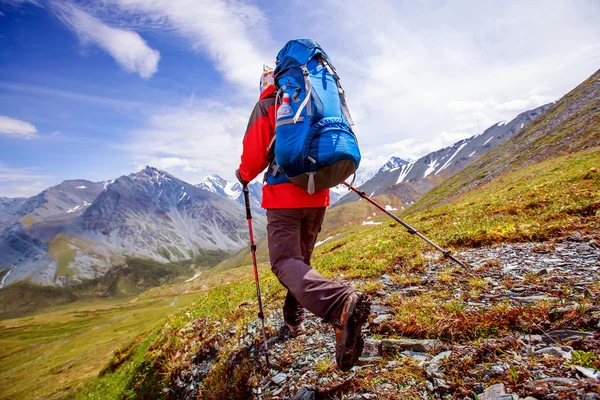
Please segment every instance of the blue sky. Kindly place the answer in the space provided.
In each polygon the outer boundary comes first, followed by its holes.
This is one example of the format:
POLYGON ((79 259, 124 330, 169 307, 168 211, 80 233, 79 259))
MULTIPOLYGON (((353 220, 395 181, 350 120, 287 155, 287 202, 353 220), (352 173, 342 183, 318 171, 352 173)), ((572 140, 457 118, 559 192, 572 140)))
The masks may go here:
POLYGON ((258 94, 258 81, 263 63, 272 64, 275 55, 287 40, 298 37, 313 37, 327 50, 340 72, 362 149, 364 170, 376 170, 392 155, 413 159, 482 131, 490 125, 559 98, 600 68, 600 3, 596 1, 507 1, 500 6, 491 1, 400 1, 344 2, 335 0, 286 2, 288 19, 282 19, 275 2, 228 0, 103 0, 99 1, 39 0, 0 0, 0 196, 30 196, 65 179, 109 180, 138 170, 150 163, 194 184, 213 172, 233 180, 247 119, 258 94))

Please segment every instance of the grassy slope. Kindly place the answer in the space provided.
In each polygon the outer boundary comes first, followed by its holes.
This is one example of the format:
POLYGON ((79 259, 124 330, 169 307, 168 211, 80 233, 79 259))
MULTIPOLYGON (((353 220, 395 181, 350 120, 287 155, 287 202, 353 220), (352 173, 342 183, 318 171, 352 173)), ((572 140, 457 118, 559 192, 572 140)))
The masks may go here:
MULTIPOLYGON (((597 236, 600 229, 598 206, 600 202, 600 176, 596 167, 600 162, 600 147, 537 164, 503 177, 456 199, 454 203, 407 217, 409 222, 443 246, 455 247, 557 237, 579 232, 597 236)), ((247 279, 211 290, 205 299, 194 304, 183 313, 173 316, 166 325, 152 333, 152 338, 136 347, 134 357, 121 368, 78 390, 77 397, 101 399, 123 392, 125 398, 165 396, 161 391, 179 370, 187 365, 190 356, 209 344, 211 337, 221 329, 243 326, 255 317, 256 307, 252 280, 247 279)), ((394 280, 408 283, 420 279, 419 270, 424 261, 423 250, 428 249, 423 242, 409 235, 396 225, 388 223, 375 229, 350 235, 338 241, 328 242, 317 249, 314 264, 328 277, 361 278, 363 291, 379 290, 378 278, 384 273, 390 274, 394 280)), ((469 320, 469 315, 459 316, 460 311, 444 305, 453 297, 443 290, 424 294, 404 303, 392 297, 391 304, 395 309, 395 317, 387 326, 389 336, 418 332, 421 337, 446 337, 439 329, 439 321, 469 320)), ((507 321, 515 311, 507 307, 495 307, 463 327, 452 326, 452 340, 494 336, 515 328, 511 325, 490 327, 490 321, 507 321)), ((215 399, 245 375, 232 373, 222 364, 218 364, 205 382, 204 396, 215 399)), ((279 307, 284 292, 271 274, 262 274, 263 299, 268 311, 279 307)), ((219 351, 221 362, 225 362, 233 347, 229 345, 219 351)), ((519 311, 530 317, 531 313, 542 310, 535 307, 530 310, 519 311)))
POLYGON ((600 70, 566 95, 535 120, 502 145, 488 153, 432 190, 424 197, 417 201, 411 209, 414 212, 440 205, 459 194, 473 189, 496 178, 503 173, 507 173, 541 161, 596 146, 600 143, 600 70))
POLYGON ((160 323, 165 316, 199 298, 199 293, 174 297, 135 299, 127 302, 122 299, 104 300, 96 300, 88 303, 82 302, 56 308, 53 312, 30 317, 0 321, 0 399, 64 398, 64 391, 91 377, 95 377, 108 362, 116 349, 128 344, 142 332, 160 323))
POLYGON ((79 300, 90 301, 97 298, 118 297, 126 297, 136 295, 151 288, 182 281, 186 278, 193 275, 196 265, 189 262, 162 264, 152 260, 129 259, 126 264, 114 267, 102 278, 88 280, 77 286, 63 288, 57 287, 42 287, 22 282, 14 283, 0 290, 0 319, 21 317, 29 314, 44 312, 44 308, 70 303, 79 300))

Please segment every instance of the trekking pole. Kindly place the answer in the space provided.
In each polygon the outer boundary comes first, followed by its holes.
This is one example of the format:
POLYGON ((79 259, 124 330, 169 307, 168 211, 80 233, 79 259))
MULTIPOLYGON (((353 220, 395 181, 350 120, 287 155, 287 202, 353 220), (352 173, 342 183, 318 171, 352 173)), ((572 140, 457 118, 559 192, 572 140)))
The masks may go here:
POLYGON ((246 209, 246 213, 249 230, 250 246, 253 264, 255 282, 258 301, 259 309, 258 317, 261 319, 262 327, 262 333, 265 352, 265 357, 267 368, 271 369, 268 356, 268 349, 265 329, 263 308, 262 305, 260 288, 256 256, 256 246, 254 240, 252 224, 252 218, 250 209, 249 190, 247 184, 243 184, 243 190, 246 209))
POLYGON ((467 269, 467 265, 462 262, 452 255, 449 250, 445 250, 436 244, 419 232, 414 228, 406 223, 395 215, 390 212, 382 207, 366 195, 364 192, 357 189, 351 185, 345 182, 341 182, 351 190, 383 212, 402 225, 406 228, 408 233, 411 234, 416 235, 425 241, 436 249, 442 253, 445 258, 449 258, 461 266, 467 269))

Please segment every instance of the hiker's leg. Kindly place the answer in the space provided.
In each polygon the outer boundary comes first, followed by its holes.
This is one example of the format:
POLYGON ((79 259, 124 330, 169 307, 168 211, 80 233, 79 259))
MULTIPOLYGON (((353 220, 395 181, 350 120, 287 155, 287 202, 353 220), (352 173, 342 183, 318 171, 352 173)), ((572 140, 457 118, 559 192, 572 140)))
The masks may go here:
MULTIPOLYGON (((304 263, 310 266, 310 261, 312 253, 324 216, 326 208, 310 208, 304 210, 304 218, 301 219, 301 250, 304 261, 304 263)), ((284 303, 283 310, 284 320, 288 323, 294 325, 302 321, 305 315, 303 307, 288 289, 284 303)))
POLYGON ((304 209, 305 218, 302 220, 301 229, 301 246, 304 262, 308 265, 310 265, 311 256, 323 221, 326 209, 325 207, 320 207, 316 208, 308 208, 304 209))
POLYGON ((268 223, 267 227, 268 235, 268 243, 272 270, 279 280, 304 307, 316 315, 328 321, 333 318, 338 316, 344 301, 348 295, 354 291, 353 289, 327 279, 304 262, 304 257, 302 253, 302 220, 306 218, 305 209, 267 209, 267 215, 268 223))

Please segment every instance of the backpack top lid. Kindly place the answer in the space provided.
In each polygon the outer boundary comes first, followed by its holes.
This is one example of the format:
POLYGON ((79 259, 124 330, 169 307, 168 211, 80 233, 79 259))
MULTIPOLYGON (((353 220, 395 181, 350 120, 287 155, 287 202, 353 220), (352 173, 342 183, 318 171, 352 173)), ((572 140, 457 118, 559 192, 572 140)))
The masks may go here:
POLYGON ((274 71, 275 78, 279 76, 289 69, 301 66, 307 64, 309 60, 320 54, 324 56, 331 66, 331 63, 329 57, 317 42, 309 39, 295 39, 287 42, 285 46, 281 49, 276 58, 276 67, 274 71))

